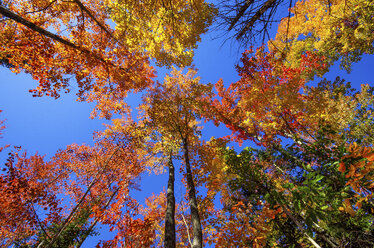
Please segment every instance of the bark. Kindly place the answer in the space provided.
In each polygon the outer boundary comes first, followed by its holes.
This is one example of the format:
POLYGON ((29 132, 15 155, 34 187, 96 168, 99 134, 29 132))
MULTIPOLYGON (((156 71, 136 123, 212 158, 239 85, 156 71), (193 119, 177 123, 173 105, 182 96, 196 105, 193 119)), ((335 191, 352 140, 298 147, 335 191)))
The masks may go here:
POLYGON ((171 154, 168 161, 169 173, 169 175, 167 193, 167 203, 165 219, 165 234, 164 247, 167 248, 175 248, 176 246, 175 222, 175 201, 174 188, 175 174, 175 170, 172 159, 171 154))
POLYGON ((184 158, 186 167, 187 185, 189 196, 189 202, 190 206, 192 223, 193 235, 193 248, 202 248, 203 246, 203 241, 202 230, 199 213, 197 204, 196 193, 193 179, 190 164, 188 151, 188 142, 186 138, 184 138, 183 141, 184 158))

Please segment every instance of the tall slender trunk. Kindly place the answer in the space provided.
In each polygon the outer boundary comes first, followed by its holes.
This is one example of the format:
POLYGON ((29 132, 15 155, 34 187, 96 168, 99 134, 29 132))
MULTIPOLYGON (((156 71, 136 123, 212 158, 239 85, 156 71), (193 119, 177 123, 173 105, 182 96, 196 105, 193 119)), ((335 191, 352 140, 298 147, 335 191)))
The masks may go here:
POLYGON ((164 247, 167 248, 175 248, 176 246, 175 222, 175 201, 174 188, 175 174, 175 170, 172 159, 172 156, 170 155, 168 160, 169 174, 167 193, 167 204, 165 218, 165 234, 164 247))
POLYGON ((186 138, 183 138, 183 142, 184 158, 186 167, 187 185, 189 196, 189 202, 190 206, 192 223, 193 233, 193 248, 202 248, 203 246, 202 228, 201 225, 199 213, 197 205, 196 193, 193 179, 190 164, 188 151, 188 142, 186 138))

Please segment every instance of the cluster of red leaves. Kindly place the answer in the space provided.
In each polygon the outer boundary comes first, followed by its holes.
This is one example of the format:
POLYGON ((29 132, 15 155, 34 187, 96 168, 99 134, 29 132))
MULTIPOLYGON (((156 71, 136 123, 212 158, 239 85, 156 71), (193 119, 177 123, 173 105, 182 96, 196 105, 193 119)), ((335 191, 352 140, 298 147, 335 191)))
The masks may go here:
POLYGON ((309 51, 302 56, 302 61, 297 68, 292 68, 284 64, 281 58, 277 58, 273 53, 265 52, 263 48, 258 48, 254 56, 250 55, 251 51, 244 52, 241 60, 243 66, 238 66, 237 70, 241 79, 225 88, 222 80, 216 83, 217 96, 204 99, 208 103, 204 115, 215 122, 216 124, 223 123, 232 131, 232 139, 239 142, 248 139, 263 145, 274 140, 277 135, 284 136, 288 133, 301 130, 303 126, 307 126, 307 117, 304 113, 305 107, 305 96, 301 94, 305 84, 314 72, 325 70, 326 66, 323 62, 323 58, 309 51))
POLYGON ((43 161, 43 157, 36 155, 27 158, 25 153, 19 155, 18 152, 9 153, 4 174, 0 175, 0 237, 4 246, 9 242, 20 241, 24 238, 34 235, 37 231, 46 226, 50 223, 59 220, 61 210, 59 207, 59 203, 53 191, 52 182, 53 178, 51 173, 53 169, 43 161), (46 218, 40 220, 37 213, 41 211, 45 213, 46 218))

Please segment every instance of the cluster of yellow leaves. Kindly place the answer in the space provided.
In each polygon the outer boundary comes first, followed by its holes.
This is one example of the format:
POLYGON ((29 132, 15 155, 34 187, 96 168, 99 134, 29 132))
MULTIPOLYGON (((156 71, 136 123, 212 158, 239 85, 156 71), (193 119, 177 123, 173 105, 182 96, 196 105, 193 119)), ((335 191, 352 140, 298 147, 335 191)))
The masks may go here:
POLYGON ((305 0, 297 2, 290 10, 293 16, 289 17, 283 18, 278 28, 276 39, 268 41, 268 45, 271 50, 286 58, 287 63, 292 67, 299 66, 301 55, 308 51, 316 51, 320 54, 326 57, 326 63, 331 64, 338 59, 342 59, 341 65, 347 69, 349 69, 352 62, 356 62, 360 59, 361 55, 366 53, 371 54, 374 52, 373 44, 374 38, 374 28, 373 19, 374 5, 373 1, 367 0, 305 0))
POLYGON ((166 76, 163 84, 159 83, 149 89, 147 94, 143 98, 143 104, 139 106, 139 110, 142 111, 144 118, 143 122, 151 124, 155 128, 157 128, 163 137, 169 137, 178 140, 176 144, 180 143, 181 140, 188 137, 195 137, 195 133, 199 131, 198 122, 196 114, 199 108, 199 101, 196 101, 206 94, 210 93, 211 87, 199 83, 199 78, 195 77, 196 71, 189 69, 186 74, 182 74, 182 70, 179 71, 174 68, 169 75, 166 76))
POLYGON ((155 58, 158 65, 163 65, 170 66, 173 64, 180 66, 186 66, 191 64, 193 55, 193 49, 197 47, 197 44, 200 40, 200 35, 207 31, 207 27, 211 24, 216 11, 212 5, 202 0, 194 0, 190 1, 184 0, 179 0, 169 1, 163 0, 159 1, 149 0, 136 1, 114 0, 106 0, 111 17, 116 24, 117 37, 130 47, 130 51, 145 51, 151 58, 155 58))
POLYGON ((358 137, 357 138, 361 140, 361 144, 366 145, 370 145, 374 143, 374 131, 372 127, 374 120, 373 105, 374 107, 374 96, 372 92, 369 92, 369 85, 361 85, 361 91, 355 97, 354 102, 356 103, 356 107, 353 113, 356 117, 351 120, 350 126, 350 130, 349 135, 354 138, 358 137))
MULTIPOLYGON (((372 97, 372 95, 367 93, 367 87, 363 84, 362 87, 361 92, 354 96, 346 95, 342 93, 335 94, 335 93, 329 90, 316 87, 304 88, 305 93, 303 106, 305 114, 303 118, 305 126, 312 132, 317 131, 321 124, 332 127, 339 133, 349 132, 351 136, 365 136, 361 133, 366 130, 370 122, 370 119, 363 119, 357 120, 358 113, 363 110, 362 105, 366 103, 371 98, 362 98, 363 95, 372 97)), ((365 114, 367 118, 371 115, 370 111, 365 114)))
POLYGON ((223 150, 228 142, 228 140, 220 139, 216 139, 212 138, 209 142, 204 142, 197 148, 198 156, 200 160, 198 170, 196 170, 196 175, 198 179, 199 184, 205 184, 207 191, 207 195, 203 202, 203 208, 213 208, 208 203, 212 203, 217 194, 220 193, 221 197, 224 198, 228 197, 228 193, 226 188, 221 186, 226 184, 230 179, 229 175, 225 171, 227 166, 223 154, 223 150), (205 203, 208 205, 204 206, 204 204, 205 203))

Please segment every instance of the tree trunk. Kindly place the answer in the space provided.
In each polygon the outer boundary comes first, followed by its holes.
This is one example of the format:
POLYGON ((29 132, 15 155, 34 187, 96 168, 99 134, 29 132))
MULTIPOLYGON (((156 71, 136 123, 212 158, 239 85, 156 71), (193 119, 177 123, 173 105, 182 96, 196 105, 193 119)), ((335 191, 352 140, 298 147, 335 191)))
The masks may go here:
POLYGON ((175 221, 175 202, 174 189, 175 173, 175 169, 173 165, 172 156, 170 155, 168 160, 169 174, 167 193, 167 204, 165 218, 165 234, 164 247, 167 248, 175 248, 176 246, 175 221))
POLYGON ((188 152, 188 142, 186 138, 184 138, 183 141, 184 158, 186 167, 187 185, 189 196, 189 202, 190 206, 192 223, 193 233, 193 248, 202 248, 203 246, 202 230, 197 203, 195 188, 191 170, 188 152))

